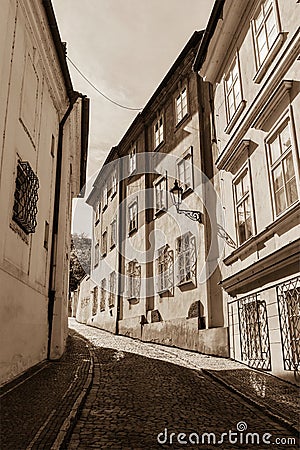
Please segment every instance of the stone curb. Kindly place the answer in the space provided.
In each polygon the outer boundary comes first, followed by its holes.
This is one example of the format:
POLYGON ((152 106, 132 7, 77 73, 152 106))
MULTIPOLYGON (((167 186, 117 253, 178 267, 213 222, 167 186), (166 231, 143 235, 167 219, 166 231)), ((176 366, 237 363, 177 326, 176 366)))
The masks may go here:
POLYGON ((72 433, 75 426, 82 407, 91 388, 94 376, 94 349, 92 345, 85 338, 80 335, 80 338, 86 342, 90 356, 91 361, 86 381, 82 389, 76 399, 72 407, 70 412, 64 421, 62 425, 54 442, 51 447, 51 450, 63 449, 67 449, 67 442, 72 433))
POLYGON ((267 415, 272 419, 277 422, 282 426, 287 428, 294 434, 298 437, 299 435, 299 431, 293 422, 286 419, 286 418, 271 411, 262 403, 246 395, 240 390, 231 384, 226 382, 226 381, 219 377, 214 373, 207 369, 201 369, 203 373, 218 383, 222 385, 232 392, 243 398, 247 402, 263 411, 267 415))

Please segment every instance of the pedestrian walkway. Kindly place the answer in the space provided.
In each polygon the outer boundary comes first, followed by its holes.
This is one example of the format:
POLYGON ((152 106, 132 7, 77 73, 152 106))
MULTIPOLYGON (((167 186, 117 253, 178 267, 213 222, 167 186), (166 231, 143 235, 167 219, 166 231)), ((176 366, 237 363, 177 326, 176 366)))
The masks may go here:
MULTIPOLYGON (((0 390, 1 417, 0 426, 0 450, 59 449, 73 449, 86 450, 91 448, 120 450, 129 449, 181 448, 177 441, 171 445, 169 433, 219 433, 237 429, 240 423, 250 431, 262 434, 268 432, 275 438, 295 439, 294 428, 288 425, 296 425, 298 392, 296 387, 272 377, 266 381, 265 375, 251 370, 236 362, 160 345, 147 343, 121 336, 115 336, 99 329, 82 325, 71 319, 69 324, 70 330, 65 354, 58 362, 48 361, 33 368, 0 390), (260 409, 235 393, 239 391, 251 396, 251 389, 259 393, 260 409), (280 420, 273 420, 268 411, 273 400, 277 404, 273 408, 280 420), (220 380, 234 391, 229 390, 221 384, 220 380)), ((227 445, 218 445, 226 450, 250 447, 243 444, 227 445)), ((294 445, 285 445, 276 448, 299 448, 294 445)), ((183 445, 187 448, 199 448, 193 445, 183 445)), ((208 445, 200 448, 210 448, 214 446, 208 445)), ((255 448, 266 448, 261 444, 255 448)))
POLYGON ((69 428, 77 413, 80 405, 92 380, 92 363, 88 343, 74 331, 70 330, 70 334, 68 338, 66 352, 59 361, 45 362, 36 366, 12 382, 1 388, 0 393, 0 407, 1 416, 0 423, 0 446, 1 450, 49 449, 53 448, 58 449, 63 441, 69 428))

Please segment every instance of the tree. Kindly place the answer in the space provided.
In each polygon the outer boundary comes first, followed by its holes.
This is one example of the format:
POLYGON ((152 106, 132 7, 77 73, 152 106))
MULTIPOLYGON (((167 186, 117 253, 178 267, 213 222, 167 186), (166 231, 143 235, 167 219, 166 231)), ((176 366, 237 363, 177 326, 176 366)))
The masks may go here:
POLYGON ((71 240, 70 265, 70 271, 69 292, 76 290, 82 279, 88 274, 90 274, 91 264, 91 239, 85 235, 85 232, 80 234, 73 234, 71 240))

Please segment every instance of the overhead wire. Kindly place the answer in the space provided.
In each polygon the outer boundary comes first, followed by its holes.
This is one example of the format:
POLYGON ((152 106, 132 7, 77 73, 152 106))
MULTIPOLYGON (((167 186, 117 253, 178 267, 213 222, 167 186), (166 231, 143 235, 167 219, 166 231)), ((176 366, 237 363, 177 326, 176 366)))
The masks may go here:
POLYGON ((144 108, 135 108, 126 106, 119 103, 115 101, 106 95, 95 86, 81 71, 75 64, 67 55, 66 57, 68 60, 76 70, 90 86, 94 89, 102 96, 107 100, 115 105, 124 109, 135 111, 140 111, 144 108))

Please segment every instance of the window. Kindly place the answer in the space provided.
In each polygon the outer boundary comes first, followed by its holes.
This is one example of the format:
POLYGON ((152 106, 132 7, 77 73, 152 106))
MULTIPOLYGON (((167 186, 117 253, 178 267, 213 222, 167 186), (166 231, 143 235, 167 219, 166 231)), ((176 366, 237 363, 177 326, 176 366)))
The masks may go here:
POLYGON ((256 55, 257 67, 259 68, 265 60, 269 52, 277 37, 279 31, 278 28, 277 21, 275 0, 265 0, 261 5, 259 10, 253 22, 253 30, 255 50, 256 55))
POLYGON ((164 137, 163 126, 163 118, 161 115, 156 123, 155 122, 154 128, 155 144, 155 148, 159 146, 163 141, 164 137))
POLYGON ((129 175, 131 175, 136 169, 136 147, 137 146, 133 145, 130 150, 129 155, 129 175))
POLYGON ((111 184, 111 197, 113 197, 117 192, 117 178, 116 173, 115 171, 112 175, 111 184))
POLYGON ((285 122, 267 143, 268 147, 272 189, 275 206, 276 216, 281 213, 298 200, 298 196, 297 187, 293 157, 293 148, 291 139, 290 122, 285 122))
POLYGON ((102 235, 101 251, 102 257, 105 257, 107 254, 107 228, 106 228, 102 235))
POLYGON ((37 207, 38 195, 39 181, 36 175, 35 175, 28 162, 19 161, 17 168, 17 174, 15 182, 14 202, 13 209, 13 219, 22 229, 27 234, 34 233, 37 225, 37 207))
POLYGON ((234 182, 234 194, 235 206, 236 224, 238 239, 239 244, 241 244, 251 237, 253 234, 253 222, 251 202, 250 185, 250 181, 248 169, 246 169, 234 182))
POLYGON ((176 102, 176 113, 177 123, 178 123, 184 118, 188 111, 187 110, 187 91, 186 86, 185 89, 184 87, 178 96, 177 95, 176 102))
POLYGON ((45 221, 44 238, 44 247, 47 251, 48 250, 49 236, 49 225, 48 221, 45 221))
POLYGON ((93 316, 97 314, 98 304, 98 286, 95 286, 93 290, 93 299, 92 314, 93 316))
POLYGON ((130 261, 127 265, 127 295, 128 299, 138 299, 140 295, 141 275, 141 267, 136 260, 132 260, 134 261, 130 261))
POLYGON ((52 134, 51 141, 51 148, 50 153, 52 157, 55 157, 55 139, 53 135, 52 134))
POLYGON ((227 124, 231 121, 235 113, 239 107, 242 101, 242 97, 241 80, 238 61, 238 57, 236 57, 224 81, 225 85, 225 99, 227 118, 227 124))
POLYGON ((158 293, 162 293, 167 291, 171 291, 174 285, 174 272, 173 268, 174 266, 173 262, 174 257, 173 252, 167 245, 158 250, 157 267, 157 289, 158 293))
POLYGON ((100 217, 101 204, 100 202, 97 206, 96 204, 95 215, 95 225, 97 225, 99 223, 100 217))
POLYGON ((113 307, 115 305, 116 289, 116 272, 114 271, 110 273, 109 280, 109 307, 113 307))
POLYGON ((186 282, 192 282, 196 285, 196 246, 195 237, 189 232, 179 237, 176 242, 177 257, 177 261, 178 267, 177 273, 178 285, 186 282))
POLYGON ((104 311, 105 310, 106 302, 106 279, 102 279, 101 284, 100 301, 100 311, 104 311))
POLYGON ((156 182, 155 183, 155 206, 156 212, 163 211, 167 210, 167 182, 165 177, 162 178, 161 178, 156 182))
POLYGON ((115 218, 111 223, 110 228, 110 248, 112 248, 116 245, 117 233, 117 223, 115 218))
POLYGON ((96 243, 94 250, 94 267, 97 267, 99 263, 99 243, 96 243))
POLYGON ((129 216, 129 233, 130 233, 135 230, 137 230, 138 225, 138 221, 137 210, 138 212, 137 205, 137 201, 136 201, 130 205, 128 210, 129 216))
POLYGON ((102 210, 105 210, 108 204, 108 194, 107 187, 106 183, 103 187, 102 196, 102 210))
POLYGON ((189 152, 177 163, 178 171, 178 177, 180 184, 184 191, 188 190, 193 188, 193 174, 192 153, 192 147, 189 152))

